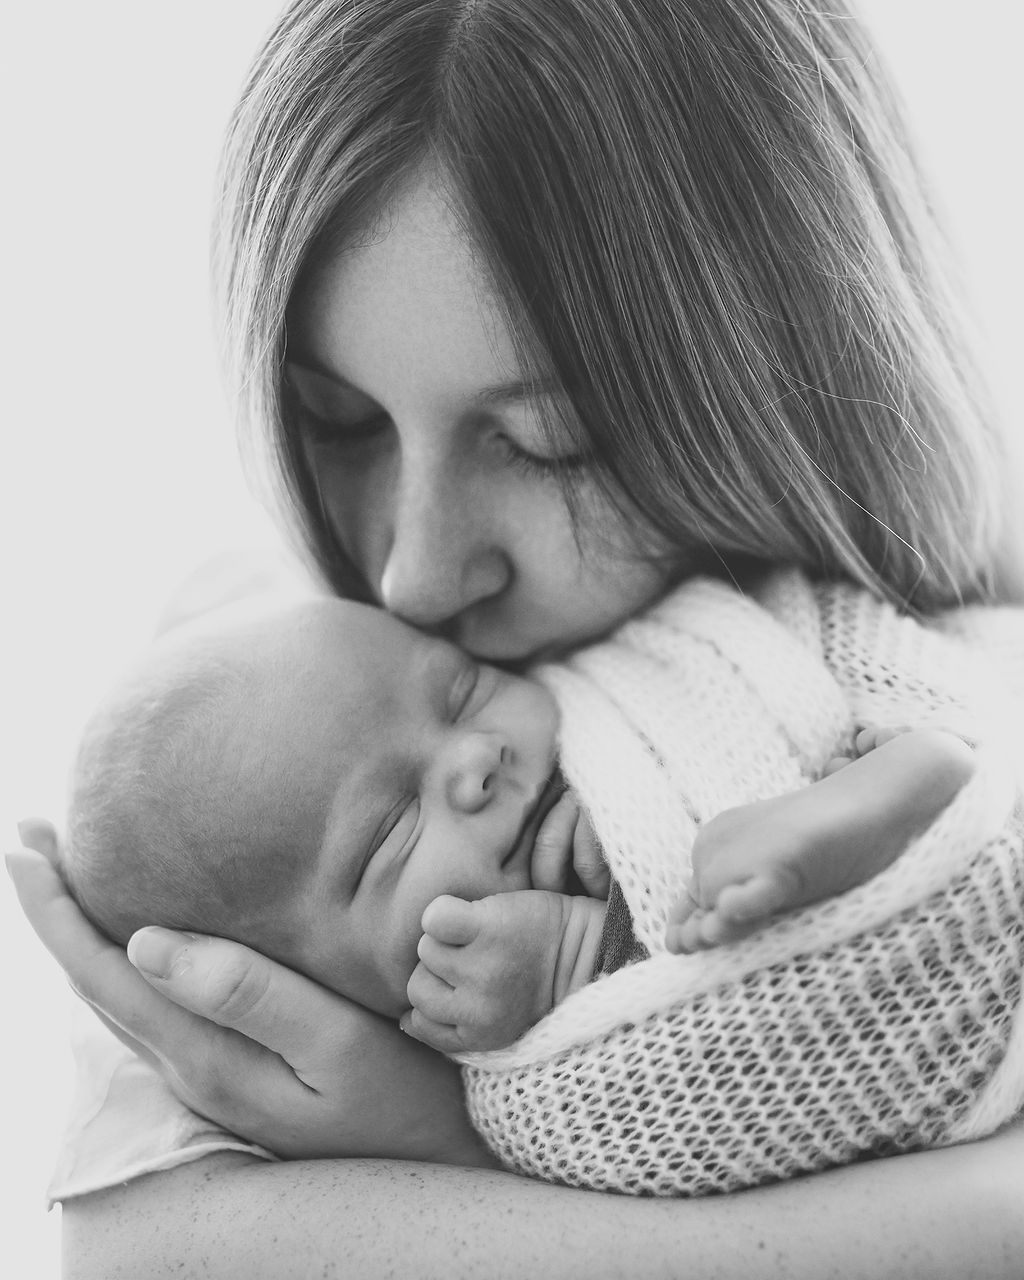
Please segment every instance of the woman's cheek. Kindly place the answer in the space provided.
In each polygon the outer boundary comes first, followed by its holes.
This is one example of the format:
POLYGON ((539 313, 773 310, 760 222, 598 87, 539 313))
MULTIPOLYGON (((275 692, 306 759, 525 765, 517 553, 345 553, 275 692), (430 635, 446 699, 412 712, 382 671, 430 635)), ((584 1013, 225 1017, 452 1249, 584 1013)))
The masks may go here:
POLYGON ((342 550, 375 592, 382 574, 390 538, 390 484, 386 466, 382 462, 372 467, 346 468, 337 461, 324 462, 317 474, 325 517, 342 550))

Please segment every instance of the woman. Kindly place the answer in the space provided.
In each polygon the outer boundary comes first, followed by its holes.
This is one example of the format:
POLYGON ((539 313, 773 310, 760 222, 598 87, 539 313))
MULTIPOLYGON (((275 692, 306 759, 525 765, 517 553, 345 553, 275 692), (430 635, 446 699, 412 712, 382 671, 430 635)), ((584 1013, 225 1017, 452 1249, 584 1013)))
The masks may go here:
MULTIPOLYGON (((948 294, 931 261, 928 210, 862 33, 844 14, 810 14, 794 3, 427 3, 423 0, 356 4, 306 0, 286 12, 256 66, 229 139, 219 256, 228 354, 248 422, 268 428, 285 494, 323 579, 494 659, 520 661, 600 635, 695 569, 746 576, 765 564, 798 563, 814 574, 848 577, 923 614, 967 600, 1010 600, 1019 567, 1006 552, 1009 506, 998 492, 999 455, 957 343, 948 294)), ((994 1275, 1013 1266, 1012 1172, 1024 1155, 1020 1129, 967 1148, 862 1165, 799 1183, 695 1203, 649 1203, 572 1192, 460 1166, 486 1162, 466 1130, 456 1080, 443 1062, 411 1052, 396 1032, 270 961, 227 943, 142 931, 125 957, 91 933, 42 861, 22 867, 25 906, 84 996, 149 1056, 196 1111, 294 1160, 270 1166, 245 1153, 222 1153, 64 1204, 71 1274, 168 1274, 205 1265, 217 1275, 303 1275, 313 1264, 360 1274, 699 1274, 994 1275), (453 1168, 303 1157, 366 1153, 437 1159, 453 1168), (507 1226, 515 1211, 531 1213, 529 1232, 507 1226)))

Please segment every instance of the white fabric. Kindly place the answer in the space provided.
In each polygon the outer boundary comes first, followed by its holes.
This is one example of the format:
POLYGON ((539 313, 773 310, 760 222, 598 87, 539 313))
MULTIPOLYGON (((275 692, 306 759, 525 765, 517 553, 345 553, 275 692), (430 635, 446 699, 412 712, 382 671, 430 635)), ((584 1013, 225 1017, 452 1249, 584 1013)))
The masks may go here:
POLYGON ((72 1045, 76 1067, 76 1090, 57 1163, 47 1191, 49 1204, 120 1184, 142 1175, 172 1168, 215 1152, 237 1151, 271 1160, 278 1159, 272 1153, 233 1134, 192 1112, 174 1096, 158 1073, 117 1040, 81 1002, 76 1000, 72 1030, 72 1045))
POLYGON ((497 1155, 516 1171, 574 1185, 642 1194, 700 1194, 749 1186, 879 1154, 947 1143, 991 1132, 1024 1105, 1024 852, 1014 769, 1007 767, 1001 722, 1017 732, 1024 678, 1024 612, 976 611, 926 628, 850 586, 812 586, 796 572, 773 574, 755 600, 714 581, 693 581, 609 640, 538 673, 554 692, 563 714, 561 767, 586 806, 651 958, 598 980, 563 1003, 512 1047, 462 1058, 470 1116, 497 1155), (667 912, 684 887, 695 826, 726 807, 790 791, 815 779, 861 724, 942 725, 978 745, 978 774, 890 869, 851 893, 792 915, 745 941, 694 956, 668 956, 662 943, 667 912))
MULTIPOLYGON (((159 1074, 123 1047, 83 1005, 78 1014, 73 1043, 77 1065, 77 1088, 58 1164, 47 1193, 54 1202, 122 1183, 137 1176, 173 1167, 217 1151, 238 1151, 273 1160, 272 1153, 214 1125, 183 1106, 165 1086, 159 1074)), ((796 685, 793 695, 800 702, 808 689, 821 689, 822 703, 839 722, 835 726, 836 741, 843 740, 854 706, 863 708, 864 719, 877 700, 880 721, 889 718, 877 693, 879 681, 873 677, 875 655, 854 635, 850 636, 851 657, 845 657, 845 643, 837 623, 842 611, 817 605, 822 592, 808 598, 804 585, 784 575, 772 580, 762 598, 777 616, 786 618, 786 631, 772 634, 783 653, 788 652, 785 641, 796 635, 802 646, 789 656, 797 662, 796 671, 773 657, 761 686, 773 716, 786 716, 786 689, 796 685), (860 673, 850 688, 842 689, 843 710, 833 701, 831 685, 815 670, 814 655, 828 658, 833 669, 860 673), (832 636, 826 655, 824 635, 832 636), (864 694, 861 686, 875 690, 871 696, 864 694), (832 620, 831 630, 823 627, 827 618, 832 620)), ((1024 615, 1018 611, 979 609, 951 614, 937 625, 947 632, 965 635, 973 652, 982 652, 998 681, 998 694, 1024 697, 1024 615)), ((676 1028, 660 1016, 666 1000, 664 980, 676 980, 682 960, 657 954, 651 960, 624 973, 611 975, 574 996, 582 1026, 589 1017, 598 1036, 601 1017, 610 1021, 613 1041, 619 1016, 606 996, 624 983, 628 988, 622 1002, 633 1002, 637 1018, 643 1009, 654 1010, 652 1018, 672 1041, 676 1028)), ((475 1096, 488 1096, 490 1090, 517 1079, 532 1080, 535 1060, 538 1079, 546 1079, 546 1063, 565 1050, 565 1027, 548 1018, 514 1048, 519 1056, 504 1060, 496 1054, 470 1089, 475 1096)), ((599 705, 591 709, 604 737, 596 741, 610 743, 621 733, 626 741, 620 765, 603 759, 594 764, 612 794, 620 794, 627 782, 647 786, 649 751, 614 701, 609 709, 599 705)), ((998 1124, 997 1117, 1013 1107, 1024 1071, 1024 1030, 1016 1020, 1014 1049, 992 1075, 989 1091, 951 1137, 977 1136, 998 1124)), ((712 690, 669 691, 662 690, 644 699, 642 717, 655 715, 663 698, 667 707, 676 707, 687 732, 681 735, 691 771, 701 763, 694 736, 700 723, 703 736, 717 730, 724 704, 717 703, 712 690), (688 701, 693 696, 696 703, 692 718, 688 701)), ((644 789, 637 793, 671 824, 665 830, 685 841, 666 850, 688 849, 694 822, 681 784, 667 797, 662 788, 651 798, 644 789)), ((673 601, 668 601, 666 618, 647 629, 643 623, 631 623, 620 635, 638 636, 637 645, 648 654, 649 672, 664 685, 671 660, 657 658, 659 644, 671 642, 673 601)), ((830 754, 833 746, 828 727, 808 730, 802 721, 793 728, 806 761, 800 766, 786 766, 795 786, 814 773, 816 762, 830 754)), ((559 1150, 519 1161, 512 1139, 498 1144, 512 1166, 567 1182, 575 1179, 562 1175, 559 1150)), ((773 930, 729 953, 751 959, 754 969, 771 961, 769 946, 786 947, 786 932, 773 930)), ((751 664, 732 645, 756 648, 757 638, 743 636, 750 618, 741 608, 737 614, 738 635, 722 643, 731 656, 716 667, 728 683, 731 662, 751 664)), ((715 811, 715 806, 741 802, 754 786, 726 783, 722 794, 705 794, 694 812, 701 819, 715 811)), ((586 758, 586 730, 581 724, 574 728, 570 702, 566 694, 569 755, 586 758)), ((647 911, 639 913, 656 951, 662 951, 656 921, 665 910, 651 894, 647 911)), ((752 770, 751 778, 757 777, 758 759, 749 739, 738 742, 737 768, 752 770)), ((601 645, 568 668, 567 681, 578 676, 585 686, 590 660, 600 660, 601 645)), ((670 900, 677 884, 682 886, 684 871, 672 858, 672 866, 664 870, 663 892, 670 900)), ((592 1172, 584 1168, 585 1179, 593 1177, 593 1185, 621 1185, 622 1170, 592 1172)), ((946 665, 935 682, 940 690, 948 684, 957 686, 963 675, 946 665)), ((783 1016, 775 1036, 780 1043, 792 1043, 794 1032, 783 1016)), ((628 1100, 633 1090, 627 1073, 618 1086, 628 1100)), ((607 831, 617 829, 611 817, 604 822, 606 847, 614 848, 607 831)), ((729 1168, 717 1178, 722 1186, 736 1181, 729 1168)), ((717 598, 719 588, 693 583, 693 591, 709 591, 717 598)), ((899 672, 893 684, 902 687, 908 683, 907 671, 899 672)), ((826 906, 822 926, 836 928, 826 906)), ((635 886, 631 903, 635 909, 643 886, 635 886)), ((583 770, 570 773, 576 787, 581 785, 583 770)), ((691 1156, 691 1166, 702 1162, 700 1148, 691 1156)), ((542 1103, 533 1108, 533 1121, 544 1112, 542 1103)), ((961 654, 954 644, 953 668, 958 666, 961 654)), ((680 1131, 678 1143, 690 1140, 686 1129, 680 1131)), ((947 698, 951 712, 959 706, 955 698, 947 698)), ((574 1123, 586 1123, 586 1115, 576 1115, 574 1123)), ((710 1046, 708 1070, 715 1065, 710 1046)), ((685 1046, 671 1051, 680 1058, 685 1046)), ((703 1176, 705 1183, 714 1179, 714 1173, 703 1176)), ((850 606, 856 612, 856 592, 850 606)), ((721 964, 725 952, 714 959, 721 964)), ((965 705, 971 700, 961 692, 965 705)))

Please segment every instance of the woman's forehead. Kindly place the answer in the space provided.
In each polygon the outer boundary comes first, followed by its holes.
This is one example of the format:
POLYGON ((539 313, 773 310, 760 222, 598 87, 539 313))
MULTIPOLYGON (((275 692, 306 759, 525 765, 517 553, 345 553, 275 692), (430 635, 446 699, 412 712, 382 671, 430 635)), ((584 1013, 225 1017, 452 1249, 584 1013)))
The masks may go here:
POLYGON ((425 379, 433 372, 474 385, 501 383, 519 375, 519 363, 502 304, 477 253, 462 230, 443 193, 432 184, 422 182, 393 205, 372 234, 320 264, 298 291, 289 309, 288 360, 351 383, 373 396, 382 390, 381 365, 394 381, 406 373, 425 379))

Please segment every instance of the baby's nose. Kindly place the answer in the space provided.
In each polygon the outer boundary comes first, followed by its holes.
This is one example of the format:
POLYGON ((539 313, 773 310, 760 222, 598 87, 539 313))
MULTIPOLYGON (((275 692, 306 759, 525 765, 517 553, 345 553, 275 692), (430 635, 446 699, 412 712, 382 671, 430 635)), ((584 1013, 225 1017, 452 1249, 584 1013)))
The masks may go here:
POLYGON ((499 735, 486 732, 474 732, 464 736, 452 751, 447 773, 446 786, 449 803, 458 811, 469 814, 481 811, 493 800, 498 792, 501 772, 509 757, 509 750, 499 735))

